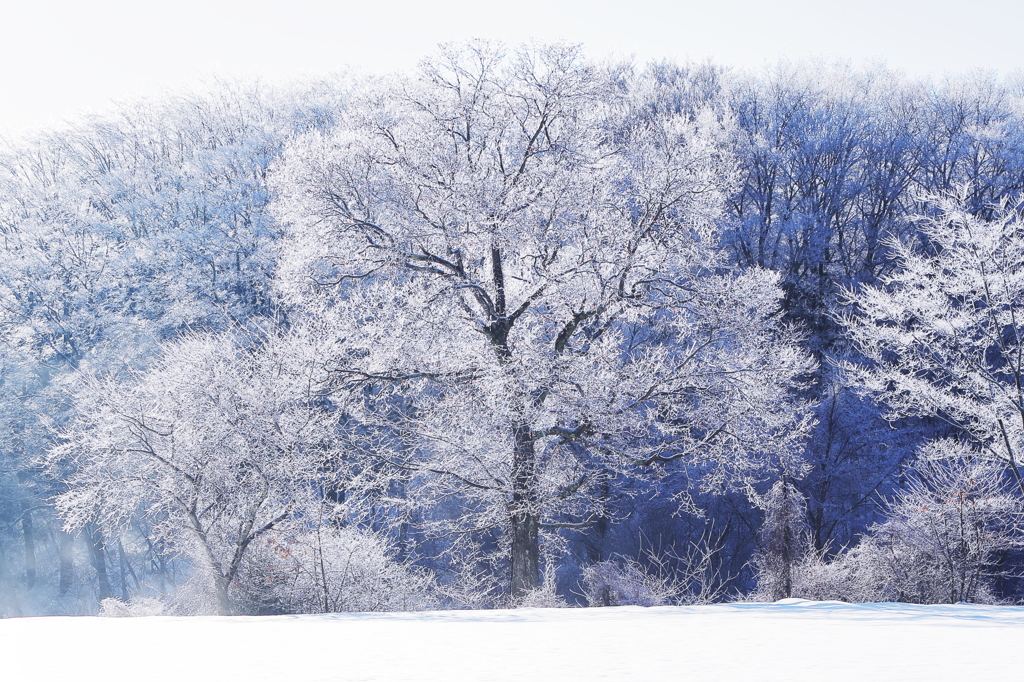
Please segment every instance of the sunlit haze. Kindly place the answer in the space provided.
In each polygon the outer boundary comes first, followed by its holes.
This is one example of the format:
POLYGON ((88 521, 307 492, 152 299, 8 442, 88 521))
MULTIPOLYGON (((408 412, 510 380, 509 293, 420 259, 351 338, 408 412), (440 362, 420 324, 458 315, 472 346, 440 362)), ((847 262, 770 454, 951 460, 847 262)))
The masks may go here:
POLYGON ((17 136, 87 112, 107 110, 115 101, 189 87, 213 76, 259 78, 270 81, 343 71, 355 65, 373 71, 409 69, 439 43, 473 37, 495 38, 514 45, 530 39, 581 42, 590 57, 633 55, 639 63, 657 59, 706 60, 752 69, 782 58, 844 60, 857 65, 880 62, 913 75, 934 75, 980 68, 1010 74, 1022 66, 1017 33, 1024 17, 1024 4, 990 0, 980 0, 968 6, 948 0, 926 3, 909 0, 840 2, 726 0, 718 2, 639 0, 626 4, 609 0, 525 0, 503 3, 481 3, 462 0, 384 5, 374 3, 246 0, 188 0, 162 4, 107 0, 88 2, 45 0, 33 3, 5 3, 0 34, 0 134, 17 136))

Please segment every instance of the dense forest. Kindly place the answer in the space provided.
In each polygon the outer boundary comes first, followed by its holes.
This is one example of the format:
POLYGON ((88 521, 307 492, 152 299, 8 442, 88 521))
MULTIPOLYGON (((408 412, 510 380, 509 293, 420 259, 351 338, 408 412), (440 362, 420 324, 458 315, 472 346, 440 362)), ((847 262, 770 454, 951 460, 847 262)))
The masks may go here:
POLYGON ((536 606, 658 605, 797 597, 854 601, 1013 603, 1024 599, 1024 477, 1024 214, 1024 89, 987 73, 917 82, 883 68, 782 64, 752 74, 713 65, 595 63, 565 44, 514 49, 474 41, 443 48, 409 75, 345 77, 278 88, 225 84, 214 92, 138 103, 0 148, 0 617, 52 614, 252 614, 536 606))

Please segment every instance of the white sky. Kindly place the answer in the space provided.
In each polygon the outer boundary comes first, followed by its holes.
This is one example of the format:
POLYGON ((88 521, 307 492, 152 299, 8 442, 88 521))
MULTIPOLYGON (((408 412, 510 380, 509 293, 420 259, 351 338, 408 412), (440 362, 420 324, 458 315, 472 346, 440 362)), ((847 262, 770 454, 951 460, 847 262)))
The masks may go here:
POLYGON ((259 77, 273 81, 297 75, 328 74, 354 63, 375 71, 411 68, 440 42, 476 37, 497 38, 514 45, 533 37, 540 40, 564 39, 583 43, 588 56, 635 55, 638 62, 661 58, 704 60, 743 67, 757 67, 782 57, 849 60, 856 65, 879 60, 915 76, 986 68, 1009 74, 1024 66, 1024 53, 1019 36, 1024 22, 1024 2, 1005 0, 857 0, 849 2, 830 0, 504 0, 422 0, 418 2, 376 3, 371 0, 181 0, 158 3, 123 0, 0 0, 0 135, 18 135, 88 111, 103 111, 114 101, 186 87, 209 75, 259 77))

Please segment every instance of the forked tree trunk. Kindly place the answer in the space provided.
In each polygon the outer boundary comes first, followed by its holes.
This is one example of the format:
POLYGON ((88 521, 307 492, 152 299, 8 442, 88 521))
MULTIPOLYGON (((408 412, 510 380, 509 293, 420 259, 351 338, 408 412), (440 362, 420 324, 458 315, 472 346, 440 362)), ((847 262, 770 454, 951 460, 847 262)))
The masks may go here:
POLYGON ((187 512, 192 530, 195 534, 196 539, 202 547, 212 582, 211 586, 217 601, 217 615, 231 615, 230 601, 228 591, 229 582, 224 575, 210 545, 206 532, 193 508, 188 508, 187 512))
MULTIPOLYGON (((536 475, 536 453, 529 423, 520 417, 513 424, 512 500, 509 510, 510 532, 511 594, 513 598, 520 597, 539 586, 539 505, 536 475)), ((507 315, 503 268, 501 250, 496 246, 491 247, 492 274, 495 291, 493 302, 492 319, 486 331, 499 363, 506 366, 511 362, 512 354, 509 344, 509 333, 515 317, 507 315)))

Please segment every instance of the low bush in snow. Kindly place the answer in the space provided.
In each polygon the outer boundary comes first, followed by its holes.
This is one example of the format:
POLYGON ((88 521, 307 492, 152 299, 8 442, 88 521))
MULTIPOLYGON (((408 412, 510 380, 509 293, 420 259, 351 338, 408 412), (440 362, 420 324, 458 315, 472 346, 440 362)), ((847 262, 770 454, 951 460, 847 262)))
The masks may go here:
POLYGON ((395 550, 384 537, 352 526, 339 527, 326 524, 311 528, 295 523, 278 531, 267 533, 250 554, 238 583, 238 600, 257 612, 302 613, 395 611, 422 610, 436 606, 432 577, 428 572, 396 557, 395 550))
POLYGON ((164 603, 158 599, 149 597, 137 597, 126 602, 117 598, 111 598, 103 599, 100 603, 100 610, 98 615, 102 617, 140 617, 164 615, 165 607, 164 603))
MULTIPOLYGON (((993 579, 1000 574, 999 563, 1007 551, 1022 546, 1021 520, 1024 507, 1018 494, 1007 480, 1004 465, 981 458, 978 453, 955 442, 939 441, 926 445, 912 468, 909 485, 888 504, 886 521, 872 527, 856 547, 828 562, 812 551, 795 558, 790 569, 791 594, 781 595, 811 599, 865 602, 955 603, 960 602, 990 603, 998 601, 991 588, 993 579)), ((760 588, 757 595, 768 600, 779 598, 775 590, 760 588)), ((762 570, 762 576, 769 584, 773 575, 762 570)))

